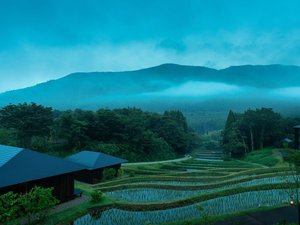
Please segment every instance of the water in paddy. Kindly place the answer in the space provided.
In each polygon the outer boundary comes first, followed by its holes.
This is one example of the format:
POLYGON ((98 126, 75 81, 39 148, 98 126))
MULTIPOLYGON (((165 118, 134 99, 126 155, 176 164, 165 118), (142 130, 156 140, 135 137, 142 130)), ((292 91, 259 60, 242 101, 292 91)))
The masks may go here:
POLYGON ((133 225, 156 224, 179 221, 199 217, 203 213, 211 215, 219 215, 221 214, 237 212, 264 206, 273 206, 288 202, 289 200, 289 194, 284 190, 269 190, 265 191, 259 191, 243 193, 214 199, 200 203, 171 209, 151 211, 145 211, 141 212, 122 210, 113 208, 100 212, 94 211, 96 212, 81 217, 74 221, 73 225, 133 225), (204 208, 203 212, 199 211, 199 206, 204 208))
POLYGON ((205 194, 218 191, 234 188, 241 187, 246 187, 265 184, 269 184, 280 183, 287 180, 292 181, 292 177, 285 177, 287 178, 279 177, 272 177, 268 178, 257 179, 236 184, 226 185, 219 187, 210 189, 192 190, 183 190, 161 189, 147 188, 119 190, 105 193, 108 196, 117 199, 130 202, 138 202, 142 203, 157 202, 173 201, 201 194, 205 194))
MULTIPOLYGON (((237 177, 234 177, 229 179, 216 181, 199 181, 195 182, 191 181, 144 181, 131 183, 135 185, 138 184, 145 185, 149 184, 164 185, 185 186, 193 186, 210 185, 214 184, 223 183, 230 181, 236 180, 238 179, 251 178, 251 176, 241 176, 237 177)), ((253 179, 253 180, 245 182, 240 183, 240 185, 238 184, 231 185, 234 187, 237 186, 244 186, 273 183, 278 183, 286 181, 284 178, 280 177, 269 177, 267 178, 253 179)), ((130 187, 130 183, 126 186, 130 187)), ((229 185, 226 186, 229 187, 229 185)))

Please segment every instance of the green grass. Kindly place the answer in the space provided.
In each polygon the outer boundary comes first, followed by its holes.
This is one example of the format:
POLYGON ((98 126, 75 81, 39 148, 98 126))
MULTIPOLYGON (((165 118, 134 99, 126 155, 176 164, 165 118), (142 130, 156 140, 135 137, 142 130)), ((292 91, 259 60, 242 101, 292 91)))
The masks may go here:
POLYGON ((89 195, 94 191, 94 189, 91 185, 76 181, 75 182, 75 188, 77 189, 79 189, 84 193, 82 194, 89 195))
POLYGON ((104 198, 98 203, 86 202, 68 209, 61 211, 57 213, 51 214, 48 218, 46 222, 47 225, 55 225, 59 224, 61 225, 65 224, 69 224, 77 218, 82 216, 86 214, 91 210, 94 208, 99 207, 109 207, 113 205, 114 201, 106 197, 102 197, 104 198))
POLYGON ((280 159, 274 155, 274 150, 276 153, 276 150, 272 149, 259 149, 261 150, 256 150, 246 155, 243 160, 247 162, 256 163, 271 167, 273 167, 277 165, 280 161, 280 159))
MULTIPOLYGON (((232 219, 232 218, 240 216, 246 214, 250 214, 259 212, 263 212, 268 211, 274 209, 280 208, 285 206, 287 205, 278 205, 280 206, 266 207, 261 207, 254 209, 247 210, 239 212, 232 213, 230 214, 226 214, 218 216, 218 215, 211 216, 213 224, 219 221, 224 221, 232 219)), ((193 218, 195 219, 181 221, 169 223, 165 223, 162 225, 197 225, 201 224, 202 220, 202 218, 198 217, 200 218, 193 218)))

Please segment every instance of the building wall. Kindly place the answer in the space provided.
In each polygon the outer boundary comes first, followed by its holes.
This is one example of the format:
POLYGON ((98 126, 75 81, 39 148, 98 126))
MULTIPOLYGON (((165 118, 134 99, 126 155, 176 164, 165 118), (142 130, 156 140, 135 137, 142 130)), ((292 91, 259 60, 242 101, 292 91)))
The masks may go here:
POLYGON ((100 183, 103 177, 103 170, 107 168, 114 168, 116 171, 116 176, 117 174, 117 170, 120 169, 121 165, 122 164, 119 164, 115 165, 98 169, 92 170, 86 170, 80 171, 75 174, 75 179, 82 182, 92 184, 100 183))
POLYGON ((74 190, 74 174, 72 173, 68 173, 70 174, 67 174, 51 177, 46 178, 33 181, 20 184, 7 187, 3 188, 0 188, 0 195, 12 191, 16 193, 25 193, 29 191, 35 186, 39 186, 47 188, 53 187, 53 195, 62 202, 68 201, 69 200, 73 198, 74 190))

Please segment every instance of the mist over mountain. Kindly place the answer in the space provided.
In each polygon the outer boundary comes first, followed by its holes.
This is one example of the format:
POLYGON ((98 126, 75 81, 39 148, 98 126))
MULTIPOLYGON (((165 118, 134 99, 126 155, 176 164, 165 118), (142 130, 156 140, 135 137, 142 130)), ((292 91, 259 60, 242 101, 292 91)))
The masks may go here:
POLYGON ((221 113, 223 118, 229 109, 242 110, 252 107, 272 107, 279 110, 296 107, 300 99, 300 67, 294 66, 273 65, 257 66, 248 65, 231 67, 219 70, 197 66, 187 66, 172 64, 165 64, 154 67, 135 71, 117 72, 104 72, 74 73, 59 79, 50 81, 26 88, 7 92, 0 94, 0 107, 11 103, 34 102, 59 109, 70 109, 79 108, 92 110, 104 107, 110 108, 123 107, 138 107, 152 111, 162 111, 170 109, 179 109, 190 115, 206 112, 221 113))

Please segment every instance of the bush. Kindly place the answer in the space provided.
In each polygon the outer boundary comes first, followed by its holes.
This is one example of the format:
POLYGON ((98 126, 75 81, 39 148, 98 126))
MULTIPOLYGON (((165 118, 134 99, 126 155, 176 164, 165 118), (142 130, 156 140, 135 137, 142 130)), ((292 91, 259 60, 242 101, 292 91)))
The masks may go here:
POLYGON ((0 224, 6 225, 7 224, 12 224, 12 221, 16 219, 19 215, 18 215, 20 212, 20 208, 18 200, 18 194, 16 194, 12 192, 9 192, 5 194, 0 196, 0 224))
POLYGON ((135 172, 134 171, 130 171, 129 173, 129 177, 134 177, 135 176, 135 172))
POLYGON ((97 203, 101 201, 103 197, 103 193, 101 191, 97 190, 91 193, 91 199, 92 197, 91 201, 94 203, 97 203))
POLYGON ((9 225, 13 224, 12 220, 13 221, 20 217, 25 217, 26 221, 26 224, 36 224, 45 220, 48 214, 49 210, 55 206, 59 202, 52 194, 52 188, 33 187, 30 192, 23 194, 16 194, 12 192, 9 192, 5 194, 0 196, 0 223, 5 225, 9 225))
POLYGON ((46 218, 50 209, 52 209, 55 205, 59 203, 59 199, 58 201, 52 194, 53 188, 45 188, 36 186, 30 190, 30 192, 20 195, 19 200, 22 211, 24 215, 27 219, 27 224, 36 224, 36 222, 43 222, 46 218))
POLYGON ((116 175, 116 169, 112 168, 106 168, 105 170, 104 168, 103 175, 103 179, 101 180, 105 181, 110 180, 116 177, 117 173, 116 175))
POLYGON ((117 177, 122 177, 124 174, 124 170, 120 168, 121 169, 118 169, 117 173, 117 177))

